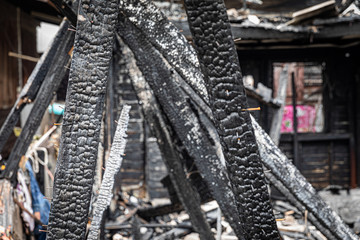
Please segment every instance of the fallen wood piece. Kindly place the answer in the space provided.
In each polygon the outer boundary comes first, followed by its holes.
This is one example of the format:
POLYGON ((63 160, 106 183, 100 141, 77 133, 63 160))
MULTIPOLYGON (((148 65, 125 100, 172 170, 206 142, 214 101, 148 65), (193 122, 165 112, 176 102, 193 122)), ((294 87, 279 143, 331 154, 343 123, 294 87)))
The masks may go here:
POLYGON ((8 139, 12 132, 20 117, 20 114, 25 105, 31 102, 35 99, 38 92, 52 63, 61 42, 63 42, 68 36, 73 34, 67 32, 68 24, 64 21, 61 25, 53 41, 50 46, 42 55, 35 67, 18 97, 14 105, 10 111, 5 121, 1 127, 0 132, 0 154, 8 139))
POLYGON ((76 240, 85 238, 89 209, 94 178, 94 174, 98 150, 98 146, 108 74, 113 52, 114 40, 114 32, 118 17, 117 4, 116 0, 103 1, 99 0, 81 1, 79 6, 73 54, 66 99, 59 153, 56 170, 53 191, 53 199, 50 213, 47 240, 54 240, 69 239, 76 240))
POLYGON ((329 17, 330 16, 334 16, 337 15, 336 6, 336 1, 334 0, 329 0, 312 6, 295 12, 292 15, 293 19, 285 24, 290 25, 296 24, 302 21, 327 13, 329 17))
POLYGON ((111 147, 109 159, 106 161, 106 165, 104 174, 98 196, 95 205, 94 210, 94 214, 91 223, 87 240, 98 240, 99 232, 103 214, 106 209, 110 204, 113 194, 112 192, 114 184, 114 178, 118 171, 120 170, 125 150, 126 142, 126 133, 129 121, 129 112, 131 107, 125 104, 119 118, 118 123, 114 137, 111 147))
MULTIPOLYGON (((184 207, 191 217, 191 221, 195 229, 200 235, 201 239, 212 239, 210 227, 207 223, 203 213, 202 212, 200 206, 200 197, 193 189, 186 177, 180 158, 181 154, 175 152, 175 147, 173 143, 174 137, 170 130, 167 130, 167 125, 161 113, 160 108, 149 90, 144 78, 139 76, 139 70, 134 70, 137 69, 135 62, 132 58, 129 50, 124 49, 124 53, 122 57, 128 58, 129 64, 129 68, 136 72, 137 76, 134 75, 134 71, 132 77, 133 85, 142 104, 146 120, 149 121, 151 130, 157 139, 159 147, 163 156, 164 161, 167 166, 169 175, 178 196, 184 207)), ((127 29, 120 23, 121 32, 128 37, 132 32, 127 29)), ((149 77, 150 72, 141 69, 145 76, 149 77)), ((124 48, 124 44, 119 40, 119 44, 124 48)), ((167 76, 160 76, 161 79, 167 76)), ((140 66, 145 67, 144 63, 140 66)), ((146 57, 150 57, 148 54, 146 57)), ((155 58, 149 58, 153 60, 155 58)))
MULTIPOLYGON (((178 228, 193 229, 193 226, 192 226, 189 221, 188 223, 181 223, 176 225, 164 224, 151 223, 147 224, 139 224, 139 227, 154 228, 170 228, 170 229, 174 228, 178 228)), ((129 224, 127 224, 109 223, 105 225, 105 229, 110 230, 129 229, 133 228, 133 225, 129 224)))
MULTIPOLYGON (((191 232, 189 229, 181 228, 174 228, 174 229, 153 238, 155 240, 162 240, 173 239, 177 239, 191 232)), ((206 213, 207 220, 208 218, 209 223, 215 223, 217 219, 218 211, 217 209, 216 209, 206 213)), ((182 223, 182 224, 186 224, 186 221, 182 223)))
POLYGON ((184 209, 182 205, 179 203, 175 203, 177 204, 169 204, 160 206, 144 208, 141 208, 137 210, 137 215, 147 220, 148 219, 158 216, 162 216, 170 213, 182 211, 184 209))
POLYGON ((259 101, 260 102, 269 106, 276 109, 281 107, 281 103, 276 99, 271 98, 269 99, 265 98, 263 94, 262 96, 261 92, 258 92, 255 88, 247 86, 244 86, 245 88, 246 95, 249 97, 251 97, 259 101))
POLYGON ((57 50, 55 53, 55 57, 52 62, 39 90, 34 102, 33 107, 23 128, 20 135, 17 139, 10 155, 7 161, 5 170, 1 173, 0 177, 8 177, 6 178, 16 177, 16 171, 19 163, 22 156, 25 155, 36 131, 40 125, 43 117, 57 90, 62 80, 65 76, 67 71, 65 67, 70 64, 70 55, 68 54, 73 44, 75 33, 66 31, 69 24, 68 22, 64 21, 61 28, 64 35, 61 42, 57 46, 57 50))

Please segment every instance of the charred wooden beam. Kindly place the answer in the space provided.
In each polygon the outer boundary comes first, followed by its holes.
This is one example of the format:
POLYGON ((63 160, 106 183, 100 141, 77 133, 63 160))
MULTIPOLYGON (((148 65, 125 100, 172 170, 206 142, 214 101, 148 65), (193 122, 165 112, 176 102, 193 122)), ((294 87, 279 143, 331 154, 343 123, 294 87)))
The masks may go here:
POLYGON ((215 150, 206 133, 197 119, 198 117, 193 107, 188 98, 181 94, 180 88, 176 82, 179 82, 181 77, 165 62, 160 53, 155 50, 142 33, 129 22, 125 22, 124 29, 118 30, 119 34, 123 34, 123 39, 133 51, 138 62, 142 62, 140 66, 141 70, 146 73, 148 83, 152 89, 166 115, 171 125, 191 158, 193 158, 202 176, 207 183, 225 216, 239 237, 241 237, 241 227, 239 223, 238 215, 234 214, 237 210, 233 203, 234 196, 230 187, 225 170, 221 164, 215 150))
POLYGON ((170 204, 153 207, 143 208, 141 208, 137 210, 137 214, 142 218, 146 220, 148 220, 152 218, 157 216, 161 216, 172 213, 177 212, 184 210, 184 208, 180 203, 176 203, 174 204, 170 204))
POLYGON ((79 5, 73 57, 71 66, 62 131, 61 140, 53 193, 52 209, 50 213, 47 239, 84 239, 85 235, 92 190, 93 178, 97 156, 100 129, 106 88, 106 84, 114 42, 114 28, 117 21, 117 1, 84 0, 79 5))
POLYGON ((0 130, 0 154, 15 126, 19 120, 21 111, 22 111, 26 104, 30 103, 34 101, 43 82, 47 73, 48 72, 56 54, 59 46, 71 33, 67 31, 69 24, 63 21, 50 47, 43 54, 40 59, 37 63, 33 71, 30 76, 11 110, 2 126, 0 130))
MULTIPOLYGON (((205 216, 202 212, 200 206, 200 197, 197 192, 195 192, 186 176, 182 162, 179 157, 181 153, 176 152, 175 147, 173 143, 174 135, 163 117, 159 106, 155 99, 151 93, 147 84, 142 76, 133 76, 132 77, 134 88, 138 95, 139 99, 142 103, 145 116, 150 125, 151 130, 156 137, 157 138, 159 147, 163 156, 163 159, 168 169, 169 175, 175 189, 178 197, 189 215, 194 228, 199 234, 201 239, 214 239, 211 232, 210 227, 207 222, 205 216)), ((129 68, 136 72, 137 67, 129 49, 124 49, 123 57, 128 58, 129 64, 129 68)), ((121 32, 124 34, 132 34, 127 28, 121 28, 121 32)), ((153 74, 147 70, 142 69, 145 74, 153 74)), ((153 71, 154 76, 163 78, 167 76, 157 76, 155 71, 153 71)), ((142 65, 138 63, 142 68, 150 67, 151 66, 142 65)), ((152 57, 146 54, 143 58, 152 57)), ((138 74, 141 72, 137 70, 138 74)), ((124 48, 124 44, 121 44, 124 48)))
POLYGON ((17 168, 22 156, 26 154, 28 148, 33 139, 34 134, 40 125, 43 117, 57 90, 61 82, 65 76, 69 65, 71 56, 69 52, 73 45, 75 32, 66 31, 70 24, 66 21, 63 21, 61 29, 64 33, 64 37, 61 42, 57 46, 57 50, 54 55, 56 56, 53 60, 35 99, 33 107, 23 128, 20 135, 17 139, 10 155, 7 161, 5 170, 1 173, 1 177, 11 178, 12 177, 16 177, 17 168))
POLYGON ((103 219, 103 215, 105 211, 109 206, 113 195, 113 190, 115 179, 114 179, 122 164, 124 154, 127 140, 126 138, 127 136, 126 132, 128 127, 129 119, 129 112, 132 106, 124 105, 120 116, 118 122, 111 148, 110 154, 106 164, 105 170, 98 196, 95 204, 94 205, 94 212, 90 227, 88 236, 86 240, 96 240, 100 237, 99 232, 102 224, 103 219))
POLYGON ((243 84, 238 58, 232 36, 230 24, 227 15, 225 6, 223 1, 215 0, 204 1, 196 0, 184 0, 190 28, 197 51, 201 67, 209 94, 210 104, 214 117, 214 123, 219 134, 224 153, 230 180, 234 193, 240 219, 244 230, 244 239, 280 239, 269 198, 268 190, 264 180, 264 175, 256 141, 251 123, 250 115, 247 110, 248 106, 243 84))
POLYGON ((250 97, 251 97, 259 101, 259 102, 269 106, 273 108, 277 109, 281 107, 281 105, 276 99, 272 99, 272 98, 268 100, 264 98, 264 95, 256 91, 258 90, 252 87, 245 86, 245 91, 247 96, 250 97))

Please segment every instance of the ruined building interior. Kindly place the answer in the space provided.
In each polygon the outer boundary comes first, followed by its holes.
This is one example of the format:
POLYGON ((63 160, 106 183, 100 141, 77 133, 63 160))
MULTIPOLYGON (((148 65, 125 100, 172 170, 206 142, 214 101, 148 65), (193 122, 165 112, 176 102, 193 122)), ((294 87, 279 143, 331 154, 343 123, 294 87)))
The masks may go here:
POLYGON ((0 234, 0 240, 47 239, 123 239, 146 240, 150 239, 221 240, 277 239, 336 240, 359 239, 360 233, 360 70, 360 0, 111 0, 0 0, 0 19, 2 27, 0 34, 0 234))

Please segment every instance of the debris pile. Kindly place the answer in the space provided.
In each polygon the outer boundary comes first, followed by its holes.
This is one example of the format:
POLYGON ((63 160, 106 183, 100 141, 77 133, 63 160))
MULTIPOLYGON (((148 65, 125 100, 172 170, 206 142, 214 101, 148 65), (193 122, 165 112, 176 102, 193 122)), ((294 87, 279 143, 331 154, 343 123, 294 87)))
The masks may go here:
MULTIPOLYGON (((117 202, 113 201, 112 212, 109 217, 110 220, 105 223, 106 239, 118 240, 133 239, 134 236, 138 236, 142 239, 154 239, 159 240, 170 239, 199 240, 199 236, 194 231, 189 220, 189 215, 178 205, 169 203, 169 199, 156 199, 152 202, 155 206, 151 206, 149 202, 145 202, 136 198, 132 195, 126 193, 122 194, 117 202), (114 204, 117 204, 116 208, 114 204)), ((316 240, 324 240, 328 239, 307 220, 308 211, 301 212, 286 201, 274 200, 273 205, 274 212, 277 219, 277 225, 281 235, 282 239, 287 240, 297 239, 316 240)), ((229 224, 221 214, 216 201, 211 201, 201 206, 211 226, 211 230, 214 236, 222 236, 218 239, 227 240, 236 240, 237 238, 229 224)))

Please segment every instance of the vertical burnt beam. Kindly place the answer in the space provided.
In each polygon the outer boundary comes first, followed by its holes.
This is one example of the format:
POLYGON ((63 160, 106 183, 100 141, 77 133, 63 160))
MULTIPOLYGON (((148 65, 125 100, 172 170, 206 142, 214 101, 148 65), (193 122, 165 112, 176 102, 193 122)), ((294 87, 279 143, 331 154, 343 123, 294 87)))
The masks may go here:
POLYGON ((16 175, 16 171, 22 155, 25 155, 28 148, 33 139, 34 134, 40 125, 45 112, 47 109, 53 98, 55 93, 64 77, 65 77, 70 60, 70 51, 73 45, 75 33, 66 30, 70 24, 66 21, 62 23, 62 30, 66 31, 62 41, 57 46, 57 51, 47 74, 41 86, 35 99, 33 107, 23 128, 20 135, 17 139, 10 155, 7 161, 5 171, 1 173, 1 177, 5 177, 9 178, 16 175))
POLYGON ((108 74, 114 41, 114 27, 117 21, 117 0, 104 1, 98 0, 83 0, 79 5, 73 57, 71 65, 62 130, 61 140, 54 185, 52 206, 50 213, 47 239, 85 239, 86 226, 88 221, 88 213, 90 204, 94 173, 97 155, 100 129, 108 74))
POLYGON ((149 68, 153 67, 154 71, 150 69, 140 69, 148 72, 147 77, 149 84, 168 118, 171 125, 191 158, 193 158, 199 171, 209 187, 213 196, 217 201, 225 217, 230 224, 239 239, 243 239, 243 231, 234 201, 234 195, 230 186, 226 171, 220 162, 218 157, 206 130, 199 121, 197 114, 190 99, 182 94, 178 84, 183 81, 179 75, 173 70, 161 55, 147 40, 145 36, 127 20, 120 26, 125 29, 119 29, 118 33, 123 35, 124 42, 129 46, 134 53, 138 62, 143 61, 142 66, 149 68))
POLYGON ((0 130, 0 153, 1 153, 5 145, 15 126, 19 120, 21 112, 25 106, 27 104, 33 101, 36 97, 38 92, 53 61, 57 51, 58 47, 66 38, 70 34, 68 30, 68 24, 64 21, 61 25, 50 47, 44 52, 27 81, 15 103, 7 117, 0 130))
MULTIPOLYGON (((151 93, 150 89, 140 71, 136 66, 135 62, 129 49, 125 49, 125 46, 119 41, 123 48, 123 57, 127 60, 128 64, 127 65, 130 70, 134 88, 142 104, 144 114, 150 126, 151 130, 156 137, 165 163, 168 169, 169 175, 178 196, 185 209, 189 215, 194 228, 199 234, 201 239, 205 240, 210 239, 214 239, 210 228, 200 207, 200 196, 193 188, 184 171, 184 167, 180 158, 182 152, 177 152, 173 143, 175 136, 162 114, 157 102, 151 93)), ((143 69, 145 76, 152 73, 143 69)), ((150 57, 146 53, 145 58, 150 57)), ((162 77, 166 78, 166 76, 158 76, 162 77)), ((143 65, 144 68, 148 67, 143 65)), ((128 31, 122 31, 123 33, 128 31)))
POLYGON ((312 217, 312 222, 328 239, 345 240, 354 240, 358 238, 342 220, 337 213, 330 208, 321 198, 316 191, 300 172, 289 160, 273 142, 263 129, 257 123, 253 117, 252 119, 252 123, 255 130, 256 140, 257 138, 260 153, 265 167, 269 169, 271 172, 270 176, 275 176, 268 179, 280 190, 282 185, 286 188, 284 194, 290 201, 292 203, 302 211, 306 209, 308 210, 312 217))
POLYGON ((251 123, 250 114, 246 111, 248 107, 243 85, 240 67, 225 6, 223 1, 215 0, 204 1, 196 0, 184 0, 189 24, 197 51, 202 71, 204 75, 208 90, 210 103, 214 117, 214 122, 219 134, 225 157, 232 187, 234 191, 240 219, 245 230, 245 239, 279 239, 279 235, 270 203, 268 189, 266 185, 258 148, 251 123))
POLYGON ((297 94, 296 89, 295 74, 293 71, 291 74, 292 93, 292 97, 293 115, 293 129, 294 133, 293 138, 293 147, 294 161, 294 165, 298 167, 300 169, 299 159, 298 152, 298 144, 299 146, 298 139, 298 128, 297 109, 297 94))
POLYGON ((283 117, 284 109, 284 108, 286 104, 286 93, 288 78, 288 64, 285 64, 282 70, 278 80, 277 99, 277 100, 281 101, 281 105, 279 109, 275 109, 273 115, 271 123, 270 133, 269 134, 273 141, 274 141, 275 145, 279 145, 279 142, 281 134, 281 125, 283 117))

